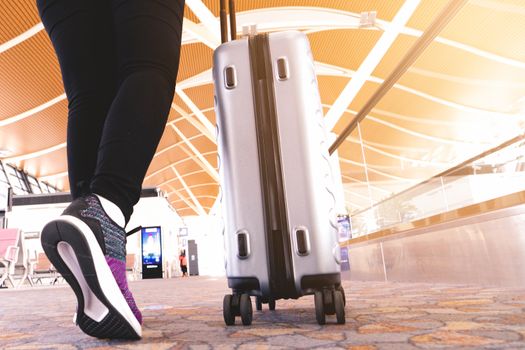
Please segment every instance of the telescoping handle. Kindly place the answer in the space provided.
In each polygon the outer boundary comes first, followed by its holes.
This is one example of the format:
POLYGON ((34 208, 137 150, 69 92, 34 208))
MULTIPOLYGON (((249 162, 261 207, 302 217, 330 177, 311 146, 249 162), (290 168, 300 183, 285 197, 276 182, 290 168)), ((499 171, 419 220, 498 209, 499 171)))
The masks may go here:
POLYGON ((228 5, 226 0, 220 0, 220 15, 221 37, 221 42, 224 43, 228 41, 228 9, 229 7, 231 40, 236 40, 237 36, 236 27, 235 0, 228 0, 228 5))

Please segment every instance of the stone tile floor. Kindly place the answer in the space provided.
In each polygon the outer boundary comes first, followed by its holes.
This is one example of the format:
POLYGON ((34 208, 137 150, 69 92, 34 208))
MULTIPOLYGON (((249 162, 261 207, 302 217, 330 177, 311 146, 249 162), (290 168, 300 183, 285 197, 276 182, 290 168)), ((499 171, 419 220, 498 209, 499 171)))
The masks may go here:
POLYGON ((224 278, 192 277, 167 280, 148 280, 130 283, 144 316, 144 337, 140 342, 96 340, 85 335, 71 322, 76 303, 74 294, 65 286, 29 288, 21 290, 0 290, 0 349, 159 349, 279 349, 302 348, 367 350, 386 349, 525 349, 525 290, 456 285, 370 282, 345 282, 347 305, 347 324, 337 326, 333 317, 328 317, 326 326, 317 325, 314 314, 313 297, 309 296, 297 300, 277 301, 277 311, 270 312, 265 304, 262 312, 254 312, 254 323, 248 327, 241 326, 239 319, 236 326, 226 327, 222 318, 222 297, 229 292, 224 278))

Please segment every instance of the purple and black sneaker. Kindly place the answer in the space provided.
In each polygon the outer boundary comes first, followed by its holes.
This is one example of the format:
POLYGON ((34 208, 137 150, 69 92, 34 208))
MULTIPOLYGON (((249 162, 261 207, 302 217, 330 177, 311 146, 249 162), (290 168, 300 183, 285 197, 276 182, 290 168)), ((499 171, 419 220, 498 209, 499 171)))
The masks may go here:
POLYGON ((99 338, 124 339, 141 339, 141 331, 142 317, 128 288, 126 273, 126 232, 106 214, 97 195, 89 195, 75 200, 70 204, 59 218, 48 223, 42 231, 41 240, 46 255, 72 288, 78 300, 76 323, 86 334, 99 338))

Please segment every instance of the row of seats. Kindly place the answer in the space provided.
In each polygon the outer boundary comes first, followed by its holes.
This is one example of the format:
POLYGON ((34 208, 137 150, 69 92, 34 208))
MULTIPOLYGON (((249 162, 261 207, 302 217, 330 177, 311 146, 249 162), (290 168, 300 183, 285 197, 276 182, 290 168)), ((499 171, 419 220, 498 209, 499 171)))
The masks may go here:
MULTIPOLYGON (((38 253, 33 249, 27 249, 26 238, 21 230, 17 229, 0 229, 0 286, 7 285, 8 281, 11 287, 18 288, 27 281, 32 287, 38 283, 42 284, 45 279, 54 284, 63 280, 60 275, 55 269, 43 251, 38 253)), ((138 266, 139 261, 134 254, 129 254, 126 259, 126 266, 130 278, 138 280, 140 273, 138 266)))
POLYGON ((12 287, 19 288, 26 280, 32 286, 39 282, 42 284, 43 279, 48 278, 56 284, 60 277, 45 254, 42 252, 37 254, 34 250, 32 251, 26 248, 26 239, 20 229, 0 229, 0 262, 3 266, 0 266, 0 286, 9 281, 12 287), (18 279, 18 283, 14 282, 18 279))

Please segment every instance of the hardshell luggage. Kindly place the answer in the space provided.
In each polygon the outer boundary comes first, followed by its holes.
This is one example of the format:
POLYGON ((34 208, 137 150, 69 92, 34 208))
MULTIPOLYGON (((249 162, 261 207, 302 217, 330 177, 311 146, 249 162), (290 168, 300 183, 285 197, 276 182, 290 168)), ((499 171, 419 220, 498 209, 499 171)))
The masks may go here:
MULTIPOLYGON (((258 311, 267 302, 272 310, 277 299, 296 299, 305 295, 314 294, 317 322, 324 324, 326 314, 336 314, 338 323, 344 323, 344 292, 341 286, 340 259, 330 158, 328 153, 329 141, 323 122, 323 115, 311 51, 306 35, 299 32, 280 32, 247 36, 223 44, 215 50, 213 72, 217 121, 219 164, 224 230, 226 270, 229 285, 234 294, 225 296, 223 307, 225 323, 229 325, 234 324, 236 316, 241 316, 243 324, 248 325, 252 320, 251 296, 256 296, 258 311)), ((224 4, 221 4, 223 33, 224 42, 224 4)))

